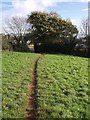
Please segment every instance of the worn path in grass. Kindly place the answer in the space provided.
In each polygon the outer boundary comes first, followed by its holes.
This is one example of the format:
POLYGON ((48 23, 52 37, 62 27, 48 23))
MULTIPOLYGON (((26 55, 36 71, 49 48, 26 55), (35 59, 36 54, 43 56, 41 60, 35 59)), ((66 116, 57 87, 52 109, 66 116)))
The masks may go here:
POLYGON ((41 54, 36 60, 34 63, 33 67, 32 76, 32 80, 30 84, 30 94, 29 99, 28 108, 26 109, 27 113, 27 119, 30 120, 34 119, 35 120, 36 119, 36 115, 37 103, 37 65, 38 61, 42 56, 41 54))
POLYGON ((2 100, 2 118, 25 118, 26 116, 26 109, 28 105, 27 104, 28 97, 30 93, 29 88, 30 83, 32 80, 32 76, 33 64, 36 59, 40 56, 40 54, 32 53, 17 52, 13 52, 3 51, 2 56, 3 54, 2 62, 3 60, 2 67, 2 87, 2 95, 3 93, 2 100))

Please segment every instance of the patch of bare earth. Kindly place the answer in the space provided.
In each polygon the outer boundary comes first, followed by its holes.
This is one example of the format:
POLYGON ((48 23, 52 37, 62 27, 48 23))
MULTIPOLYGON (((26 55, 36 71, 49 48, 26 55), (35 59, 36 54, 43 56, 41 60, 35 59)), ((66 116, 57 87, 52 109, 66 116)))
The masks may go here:
POLYGON ((29 99, 28 108, 26 110, 27 114, 27 118, 26 116, 27 120, 36 120, 36 114, 37 110, 36 112, 37 106, 37 65, 38 61, 40 58, 39 56, 34 63, 34 65, 32 75, 32 80, 30 86, 30 94, 29 99))

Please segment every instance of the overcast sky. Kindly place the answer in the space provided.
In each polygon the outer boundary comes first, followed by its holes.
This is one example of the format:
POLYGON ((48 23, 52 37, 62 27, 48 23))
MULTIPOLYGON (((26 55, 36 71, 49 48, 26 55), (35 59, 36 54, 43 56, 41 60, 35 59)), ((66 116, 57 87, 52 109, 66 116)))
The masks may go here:
POLYGON ((15 15, 25 16, 31 12, 32 11, 40 10, 43 11, 54 11, 61 15, 61 17, 65 19, 67 18, 71 19, 72 22, 79 27, 80 25, 81 20, 87 17, 88 15, 88 1, 90 0, 0 0, 0 16, 3 16, 1 17, 0 18, 0 32, 2 32, 1 26, 4 26, 5 25, 5 21, 11 17, 15 15))

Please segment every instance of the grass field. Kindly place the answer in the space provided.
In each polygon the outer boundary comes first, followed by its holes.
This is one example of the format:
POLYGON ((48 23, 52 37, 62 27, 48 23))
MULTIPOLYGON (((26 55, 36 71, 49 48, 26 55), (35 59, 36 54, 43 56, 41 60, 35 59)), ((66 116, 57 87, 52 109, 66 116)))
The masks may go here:
POLYGON ((44 59, 39 60, 38 69, 38 92, 37 97, 38 95, 38 102, 37 100, 38 105, 37 112, 38 110, 37 116, 38 114, 38 119, 41 118, 45 118, 42 120, 57 118, 87 118, 88 116, 88 104, 90 104, 90 101, 88 101, 88 58, 76 57, 61 55, 46 55, 42 58, 44 59))
POLYGON ((6 118, 24 118, 28 102, 27 99, 28 101, 29 90, 29 86, 31 79, 32 69, 33 63, 39 55, 37 54, 31 53, 27 53, 11 52, 3 52, 3 57, 2 61, 3 61, 2 67, 3 65, 3 69, 2 73, 3 71, 2 77, 3 77, 2 81, 2 85, 3 91, 2 90, 3 95, 2 102, 2 110, 3 116, 1 117, 6 118))
POLYGON ((2 111, 2 54, 0 50, 0 117, 1 119, 2 111))
MULTIPOLYGON (((46 54, 38 61, 37 74, 38 85, 37 96, 37 112, 38 120, 43 117, 43 120, 58 118, 79 118, 84 117, 82 118, 87 118, 88 114, 88 103, 90 106, 90 101, 88 101, 88 93, 89 95, 88 86, 88 59, 86 58, 79 57, 75 57, 64 55, 50 55, 46 54)), ((2 84, 3 92, 2 90, 3 95, 2 102, 2 108, 3 118, 24 118, 25 115, 28 102, 29 90, 29 85, 31 81, 33 63, 39 55, 39 54, 30 53, 10 52, 3 52, 3 57, 2 62, 3 60, 2 69, 2 84)))

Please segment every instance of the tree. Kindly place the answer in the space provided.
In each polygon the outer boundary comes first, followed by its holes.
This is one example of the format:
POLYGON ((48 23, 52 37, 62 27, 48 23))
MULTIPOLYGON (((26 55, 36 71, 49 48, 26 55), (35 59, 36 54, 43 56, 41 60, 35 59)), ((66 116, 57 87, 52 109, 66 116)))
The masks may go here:
POLYGON ((90 40, 89 42, 90 38, 89 31, 90 33, 89 28, 90 30, 90 20, 88 19, 83 19, 81 26, 81 35, 83 36, 85 40, 85 45, 87 46, 87 50, 90 45, 90 40))
POLYGON ((37 46, 38 44, 45 45, 45 44, 47 45, 58 42, 58 44, 62 43, 66 44, 64 43, 72 43, 70 42, 75 43, 72 41, 75 41, 74 37, 75 38, 76 38, 78 31, 76 27, 77 26, 71 25, 73 24, 69 21, 64 20, 60 17, 59 16, 57 13, 49 12, 51 13, 41 12, 32 12, 31 15, 28 16, 28 18, 27 22, 31 24, 32 24, 32 33, 33 39, 32 37, 34 44, 35 50, 37 50, 37 46))
POLYGON ((12 39, 11 43, 14 49, 14 50, 21 51, 27 51, 28 47, 27 49, 26 43, 28 41, 24 39, 24 37, 26 34, 27 32, 28 34, 28 28, 29 30, 30 26, 28 23, 27 25, 26 18, 18 16, 15 16, 11 18, 7 21, 4 29, 5 33, 10 34, 8 35, 12 36, 13 39, 12 39))
POLYGON ((63 48, 62 50, 66 53, 73 53, 74 51, 74 49, 77 43, 77 36, 78 32, 77 27, 73 25, 71 21, 64 20, 63 28, 64 26, 64 32, 63 30, 61 34, 60 35, 60 36, 62 40, 63 48))
POLYGON ((12 51, 13 49, 11 44, 9 43, 11 43, 11 39, 9 35, 1 34, 2 38, 2 50, 7 50, 12 51))
POLYGON ((80 34, 84 37, 86 37, 88 34, 88 27, 89 23, 88 25, 88 19, 83 19, 81 23, 80 32, 80 34))
POLYGON ((51 12, 51 14, 39 12, 34 12, 29 16, 28 21, 31 25, 32 23, 32 30, 33 28, 32 36, 34 33, 34 42, 42 42, 43 43, 47 41, 47 39, 45 39, 51 35, 52 36, 54 36, 55 35, 56 37, 56 29, 58 30, 58 26, 57 28, 55 28, 57 26, 58 20, 56 17, 56 13, 54 16, 51 12), (56 23, 57 24, 54 23, 55 21, 56 23))
POLYGON ((89 19, 83 19, 81 23, 80 32, 80 38, 78 39, 78 43, 75 48, 76 54, 80 55, 81 56, 85 56, 85 57, 89 56, 88 53, 89 46, 90 42, 89 39, 90 41, 89 30, 89 19))

